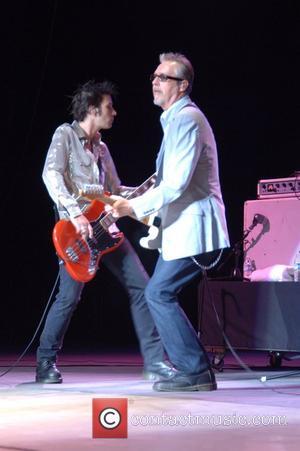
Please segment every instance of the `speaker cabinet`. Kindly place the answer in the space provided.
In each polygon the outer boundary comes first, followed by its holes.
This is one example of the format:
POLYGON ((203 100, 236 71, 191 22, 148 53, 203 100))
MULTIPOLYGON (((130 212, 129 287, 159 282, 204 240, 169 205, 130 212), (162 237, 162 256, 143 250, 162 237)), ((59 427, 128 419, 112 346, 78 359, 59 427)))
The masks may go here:
POLYGON ((296 196, 291 198, 283 198, 252 200, 244 202, 244 230, 253 228, 244 241, 244 259, 249 256, 253 265, 253 269, 262 269, 276 264, 289 265, 293 265, 296 255, 300 250, 300 200, 296 196))
POLYGON ((257 350, 291 352, 300 352, 300 344, 299 322, 300 314, 300 282, 250 282, 228 281, 215 281, 211 280, 206 283, 202 280, 199 285, 199 334, 202 342, 208 351, 228 348, 223 334, 224 332, 233 348, 243 350, 257 350))

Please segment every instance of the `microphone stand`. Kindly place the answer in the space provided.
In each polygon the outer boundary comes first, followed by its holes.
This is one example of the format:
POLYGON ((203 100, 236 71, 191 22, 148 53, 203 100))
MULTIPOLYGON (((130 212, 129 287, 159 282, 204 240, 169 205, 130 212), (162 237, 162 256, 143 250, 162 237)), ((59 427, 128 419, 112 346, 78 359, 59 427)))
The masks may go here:
POLYGON ((231 250, 227 257, 223 262, 218 268, 219 271, 234 254, 234 266, 232 271, 231 272, 231 277, 235 280, 243 280, 242 274, 239 265, 240 258, 242 254, 243 251, 242 246, 245 240, 257 223, 258 222, 254 221, 253 222, 249 228, 243 231, 243 234, 242 239, 237 241, 231 248, 231 250))

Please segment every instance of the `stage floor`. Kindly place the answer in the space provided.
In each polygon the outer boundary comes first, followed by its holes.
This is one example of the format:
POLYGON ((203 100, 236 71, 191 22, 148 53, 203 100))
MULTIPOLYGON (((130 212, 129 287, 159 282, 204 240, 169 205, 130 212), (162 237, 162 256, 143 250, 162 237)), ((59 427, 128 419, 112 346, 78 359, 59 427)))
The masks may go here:
MULTIPOLYGON (((152 391, 152 383, 142 379, 142 362, 137 354, 68 355, 61 357, 58 365, 64 377, 64 384, 43 385, 34 383, 35 367, 34 357, 27 357, 0 379, 0 450, 44 451, 108 449, 147 451, 152 450, 250 450, 267 451, 298 450, 300 441, 300 376, 299 361, 283 362, 282 367, 276 370, 269 368, 266 354, 252 352, 241 355, 242 359, 249 366, 250 371, 241 368, 231 356, 226 356, 223 372, 216 372, 218 387, 216 392, 160 393, 152 391), (128 398, 128 438, 92 438, 92 401, 96 398, 128 398), (286 375, 291 372, 295 373, 287 377, 268 379, 274 376, 286 375), (263 375, 268 378, 263 384, 260 379, 263 375)), ((1 375, 12 362, 16 355, 0 355, 1 375)))

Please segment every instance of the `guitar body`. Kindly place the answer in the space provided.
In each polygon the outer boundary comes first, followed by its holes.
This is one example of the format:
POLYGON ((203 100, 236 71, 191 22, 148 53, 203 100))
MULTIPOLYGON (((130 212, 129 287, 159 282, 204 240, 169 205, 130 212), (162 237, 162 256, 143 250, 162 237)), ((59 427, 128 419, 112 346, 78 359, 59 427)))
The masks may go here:
POLYGON ((147 220, 143 222, 149 227, 147 234, 148 233, 147 237, 142 237, 139 241, 140 244, 143 248, 153 250, 153 249, 157 249, 160 247, 161 243, 161 230, 160 226, 161 222, 161 218, 155 215, 155 213, 145 218, 147 220))
POLYGON ((97 200, 93 200, 84 213, 92 226, 94 235, 92 239, 83 239, 81 235, 77 233, 74 226, 71 221, 62 219, 57 222, 53 230, 52 237, 56 251, 59 257, 64 261, 66 269, 72 278, 80 282, 88 282, 94 277, 98 269, 100 259, 105 254, 113 251, 123 242, 124 236, 122 232, 115 233, 111 233, 101 225, 101 220, 103 220, 109 215, 104 211, 105 204, 97 200))

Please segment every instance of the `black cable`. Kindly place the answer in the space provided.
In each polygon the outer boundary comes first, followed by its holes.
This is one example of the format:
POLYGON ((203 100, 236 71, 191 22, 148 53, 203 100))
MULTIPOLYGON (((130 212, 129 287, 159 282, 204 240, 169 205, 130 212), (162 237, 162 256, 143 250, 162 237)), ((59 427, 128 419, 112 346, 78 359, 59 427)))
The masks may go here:
POLYGON ((44 319, 51 301, 59 279, 59 271, 50 295, 43 313, 38 325, 31 340, 25 349, 15 362, 6 370, 2 373, 0 373, 0 377, 2 377, 12 370, 19 363, 26 353, 34 341, 35 338, 39 330, 44 319))
MULTIPOLYGON (((224 331, 223 327, 215 305, 213 299, 211 292, 209 288, 209 285, 206 271, 203 271, 203 279, 204 287, 207 290, 212 308, 213 308, 217 322, 218 325, 220 329, 225 342, 232 354, 235 358, 241 367, 246 371, 250 373, 254 373, 254 371, 245 363, 240 358, 232 346, 227 336, 224 331)), ((203 292, 204 294, 204 289, 203 292)))
MULTIPOLYGON (((224 331, 215 305, 213 299, 211 292, 209 288, 208 280, 206 270, 203 273, 203 283, 205 285, 202 292, 204 298, 204 292, 206 287, 210 300, 210 302, 214 311, 218 325, 220 329, 225 342, 227 346, 236 360, 240 365, 246 372, 252 374, 256 373, 244 362, 240 358, 232 346, 229 340, 224 331)), ((258 377, 257 375, 253 378, 261 383, 261 385, 270 390, 276 393, 281 394, 285 394, 285 392, 280 390, 273 387, 268 386, 267 381, 270 380, 299 375, 300 372, 296 370, 286 373, 282 373, 277 375, 265 376, 258 377)), ((293 395, 298 395, 298 393, 293 393, 293 395)))
POLYGON ((267 382, 265 381, 275 379, 288 377, 298 375, 300 374, 300 372, 299 370, 295 370, 287 373, 282 373, 275 375, 268 376, 264 376, 260 377, 261 382, 267 382))

